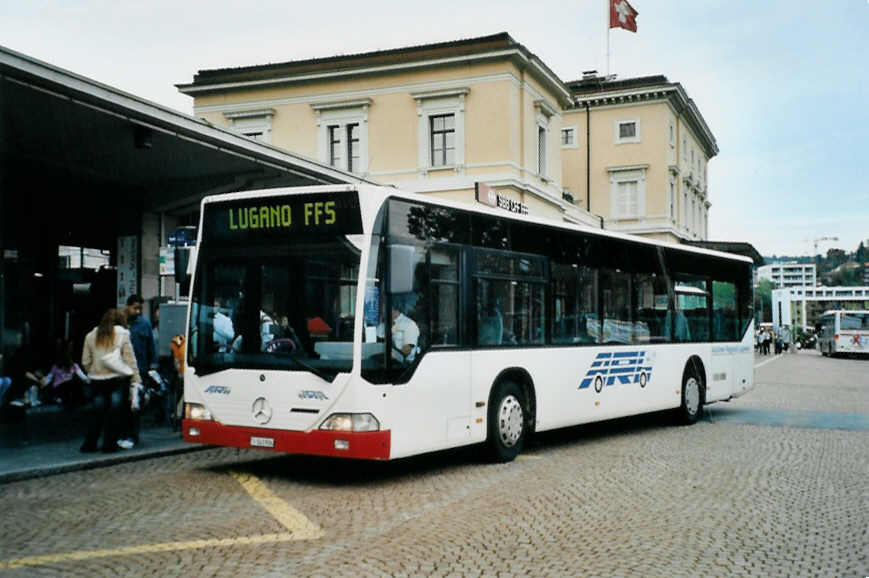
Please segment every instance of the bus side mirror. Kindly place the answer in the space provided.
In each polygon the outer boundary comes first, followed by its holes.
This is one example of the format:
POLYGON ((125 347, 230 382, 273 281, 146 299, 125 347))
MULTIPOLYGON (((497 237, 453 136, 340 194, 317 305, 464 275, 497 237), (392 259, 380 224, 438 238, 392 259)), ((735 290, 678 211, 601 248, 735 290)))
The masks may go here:
POLYGON ((413 291, 414 255, 415 252, 414 247, 409 245, 388 245, 389 261, 389 293, 394 294, 409 293, 413 291))
POLYGON ((175 281, 180 284, 180 297, 188 297, 190 290, 190 283, 196 258, 196 246, 185 246, 174 248, 175 270, 175 281))

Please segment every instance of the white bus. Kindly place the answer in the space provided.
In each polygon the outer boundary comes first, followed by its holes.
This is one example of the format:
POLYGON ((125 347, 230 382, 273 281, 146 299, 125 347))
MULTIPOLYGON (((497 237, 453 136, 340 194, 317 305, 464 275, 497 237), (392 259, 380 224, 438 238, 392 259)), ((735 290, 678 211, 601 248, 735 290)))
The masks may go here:
POLYGON ((819 321, 818 344, 823 356, 833 356, 841 354, 856 355, 869 355, 869 310, 830 310, 823 313, 819 321))
POLYGON ((443 201, 382 187, 340 185, 226 194, 203 200, 188 327, 183 436, 189 442, 363 459, 389 459, 484 442, 494 460, 512 461, 529 433, 671 408, 683 423, 695 422, 704 404, 740 396, 753 386, 753 341, 751 260, 739 256, 654 241, 511 213, 485 206, 443 201))

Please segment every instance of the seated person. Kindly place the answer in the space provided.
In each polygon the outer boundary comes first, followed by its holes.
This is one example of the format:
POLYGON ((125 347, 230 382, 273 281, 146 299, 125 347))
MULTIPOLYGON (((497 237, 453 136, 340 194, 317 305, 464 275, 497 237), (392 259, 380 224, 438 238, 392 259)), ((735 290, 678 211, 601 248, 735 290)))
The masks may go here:
MULTIPOLYGON (((43 376, 37 372, 27 372, 27 377, 38 384, 42 391, 42 396, 62 403, 67 408, 75 407, 84 401, 84 384, 89 383, 90 379, 86 376, 78 364, 74 363, 72 359, 72 344, 59 339, 57 343, 55 361, 47 375, 43 376)), ((35 399, 30 402, 37 406, 34 402, 39 400, 35 399)))
POLYGON ((235 336, 235 332, 233 323, 229 316, 221 311, 221 300, 215 297, 213 308, 213 341, 215 346, 219 352, 228 352, 235 336))
MULTIPOLYGON (((420 335, 420 331, 417 323, 394 307, 391 312, 392 322, 391 330, 392 340, 392 358, 403 363, 412 363, 419 350, 418 345, 420 335)), ((382 324, 378 329, 378 336, 383 337, 384 329, 382 324)))

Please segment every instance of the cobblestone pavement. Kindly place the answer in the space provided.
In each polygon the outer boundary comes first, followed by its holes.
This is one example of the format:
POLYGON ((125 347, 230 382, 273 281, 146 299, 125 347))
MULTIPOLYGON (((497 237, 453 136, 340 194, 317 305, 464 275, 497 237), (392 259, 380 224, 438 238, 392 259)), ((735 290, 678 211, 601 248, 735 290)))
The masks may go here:
MULTIPOLYGON (((55 575, 265 576, 454 575, 519 576, 869 576, 869 432, 740 424, 705 420, 691 427, 673 427, 661 414, 539 435, 515 463, 499 465, 481 464, 471 449, 389 463, 357 463, 220 449, 0 485, 0 572, 12 576, 55 575), (309 523, 317 532, 293 535, 294 516, 309 523), (9 569, 10 559, 29 564, 9 569)), ((757 369, 758 389, 728 406, 869 414, 869 361, 826 359, 809 352, 778 358, 757 369)))

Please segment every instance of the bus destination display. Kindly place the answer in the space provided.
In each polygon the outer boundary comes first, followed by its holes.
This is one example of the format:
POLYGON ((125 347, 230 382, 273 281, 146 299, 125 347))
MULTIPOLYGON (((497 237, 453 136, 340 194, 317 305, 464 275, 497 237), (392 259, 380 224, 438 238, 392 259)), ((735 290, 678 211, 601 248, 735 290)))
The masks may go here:
POLYGON ((280 196, 206 204, 204 218, 206 225, 203 231, 205 241, 227 241, 267 239, 300 234, 351 234, 362 233, 361 218, 357 193, 280 196))

